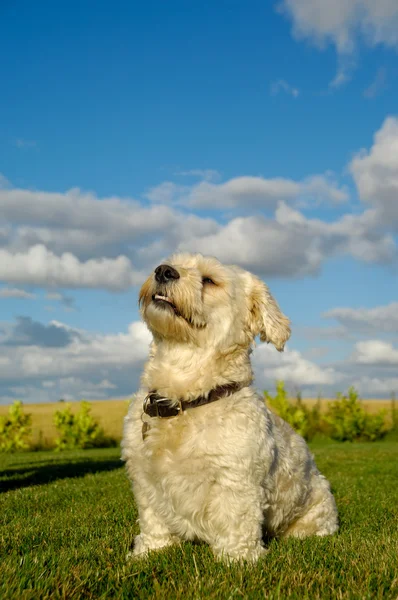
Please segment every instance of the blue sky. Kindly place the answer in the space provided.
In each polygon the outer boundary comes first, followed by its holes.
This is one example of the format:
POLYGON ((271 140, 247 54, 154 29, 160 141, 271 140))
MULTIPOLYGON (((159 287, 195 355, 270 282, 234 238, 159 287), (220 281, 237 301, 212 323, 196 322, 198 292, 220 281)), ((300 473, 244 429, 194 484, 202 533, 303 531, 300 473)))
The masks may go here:
POLYGON ((17 396, 27 401, 127 395, 135 389, 149 339, 139 320, 136 298, 139 284, 163 256, 177 249, 209 252, 228 262, 236 262, 263 277, 293 323, 293 336, 284 355, 259 347, 255 359, 258 385, 271 387, 277 377, 284 377, 292 388, 328 395, 354 382, 363 395, 385 396, 398 388, 397 310, 398 148, 398 9, 388 0, 379 0, 378 10, 364 2, 314 0, 181 2, 56 2, 3 2, 0 8, 1 95, 0 103, 0 401, 7 402, 17 396))

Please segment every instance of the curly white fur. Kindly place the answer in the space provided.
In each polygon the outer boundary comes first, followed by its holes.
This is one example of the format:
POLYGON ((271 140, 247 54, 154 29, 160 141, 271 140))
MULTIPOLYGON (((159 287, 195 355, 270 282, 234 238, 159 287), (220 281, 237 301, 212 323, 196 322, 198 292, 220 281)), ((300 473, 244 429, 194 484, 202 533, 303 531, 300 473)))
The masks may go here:
POLYGON ((134 556, 184 540, 202 540, 210 544, 216 556, 228 559, 256 560, 264 553, 263 536, 321 536, 334 533, 338 527, 337 511, 328 481, 319 472, 304 440, 286 423, 267 409, 264 401, 250 385, 252 374, 249 355, 255 336, 272 343, 281 351, 290 334, 289 321, 281 312, 265 284, 251 274, 236 267, 223 265, 215 259, 199 255, 179 254, 166 261, 177 271, 179 278, 158 281, 152 274, 143 286, 140 296, 143 317, 154 336, 151 354, 143 375, 141 389, 132 400, 125 422, 122 452, 138 506, 140 533, 135 539, 134 556), (240 381, 244 386, 239 392, 206 405, 189 409, 179 416, 163 419, 143 415, 143 400, 150 389, 175 402, 179 399, 190 400, 209 393, 214 387, 240 381), (142 433, 143 420, 148 423, 149 429, 144 440, 142 433), (169 300, 156 300, 155 293, 169 300))

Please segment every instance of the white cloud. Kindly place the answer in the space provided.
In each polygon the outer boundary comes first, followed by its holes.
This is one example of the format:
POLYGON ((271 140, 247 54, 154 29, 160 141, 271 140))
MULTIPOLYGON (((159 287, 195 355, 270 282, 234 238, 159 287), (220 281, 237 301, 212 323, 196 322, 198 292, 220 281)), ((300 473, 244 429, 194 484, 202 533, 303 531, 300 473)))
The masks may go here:
POLYGON ((50 251, 58 255, 66 252, 71 253, 81 260, 102 257, 114 258, 123 255, 132 260, 136 251, 156 240, 162 239, 168 252, 172 251, 178 242, 186 236, 200 236, 202 231, 208 233, 216 229, 217 225, 214 220, 185 214, 163 205, 146 206, 136 201, 117 198, 107 198, 101 199, 92 194, 85 194, 77 190, 71 190, 65 193, 53 193, 10 188, 12 189, 0 189, 0 215, 6 226, 0 229, 0 246, 6 247, 11 253, 26 252, 34 245, 43 245, 50 251))
MULTIPOLYGON (((14 396, 22 396, 25 401, 53 401, 62 397, 66 399, 120 397, 133 393, 138 387, 143 364, 147 358, 151 337, 145 325, 140 322, 133 322, 124 333, 102 335, 72 328, 57 321, 52 321, 47 325, 35 324, 36 345, 32 345, 33 339, 29 340, 29 345, 0 345, 0 378, 2 385, 0 400, 8 401, 14 396), (40 334, 46 335, 56 327, 66 332, 68 343, 48 348, 40 343, 40 334)), ((357 344, 353 356, 337 365, 329 363, 321 365, 314 362, 300 352, 286 347, 285 352, 279 354, 271 345, 259 344, 252 355, 256 388, 272 390, 276 380, 283 379, 291 393, 300 390, 306 395, 315 397, 320 393, 327 397, 333 396, 337 390, 346 391, 353 383, 364 396, 375 395, 387 395, 397 389, 395 373, 388 376, 380 375, 380 369, 395 369, 398 362, 398 351, 391 345, 375 340, 357 344), (366 389, 365 381, 372 382, 366 389)))
POLYGON ((251 217, 239 217, 231 220, 214 234, 186 240, 180 244, 179 249, 190 251, 208 253, 218 256, 222 262, 231 262, 265 276, 274 275, 293 277, 300 277, 317 273, 327 257, 339 255, 350 255, 369 263, 389 263, 395 259, 396 245, 390 236, 372 231, 372 220, 361 217, 344 217, 335 222, 327 223, 317 219, 308 219, 301 213, 281 202, 275 213, 275 219, 267 219, 261 216, 251 217))
POLYGON ((349 387, 353 385, 359 392, 362 397, 387 397, 394 391, 398 394, 398 378, 396 374, 396 367, 398 363, 398 350, 391 345, 379 340, 371 340, 364 342, 358 342, 352 355, 338 363, 317 364, 296 350, 291 350, 288 345, 283 353, 276 353, 270 345, 261 345, 256 348, 253 354, 253 362, 257 388, 273 391, 276 380, 283 380, 290 393, 301 391, 304 397, 315 397, 319 395, 326 397, 332 397, 339 391, 346 393, 349 387))
POLYGON ((133 370, 137 365, 141 368, 143 360, 147 357, 151 336, 145 325, 140 322, 134 322, 130 324, 126 333, 110 334, 105 335, 99 334, 93 335, 88 332, 71 328, 53 320, 48 326, 40 325, 42 329, 46 331, 50 328, 58 327, 60 331, 64 330, 69 341, 66 345, 52 346, 49 351, 40 342, 39 336, 36 337, 36 344, 24 345, 22 340, 20 345, 7 345, 3 343, 0 347, 0 379, 4 382, 15 380, 43 379, 47 381, 56 378, 85 375, 90 374, 91 378, 101 374, 101 380, 108 379, 105 371, 113 369, 117 371, 125 368, 133 370))
POLYGON ((122 199, 115 197, 100 199, 93 194, 82 192, 78 189, 72 189, 65 193, 56 193, 14 188, 10 189, 0 189, 0 213, 3 219, 18 225, 37 225, 42 228, 51 226, 61 230, 101 232, 110 236, 125 236, 130 237, 160 231, 164 228, 178 224, 178 214, 166 207, 144 207, 139 202, 129 199, 122 199))
POLYGON ((354 364, 371 365, 379 365, 383 366, 398 365, 398 349, 394 348, 391 343, 379 340, 367 340, 365 341, 361 341, 356 344, 351 359, 354 364))
POLYGON ((350 169, 362 200, 377 209, 379 221, 385 225, 398 227, 398 117, 388 117, 375 135, 373 145, 369 151, 363 150, 358 153, 350 163, 350 169))
POLYGON ((295 350, 290 350, 287 346, 283 353, 277 353, 273 347, 266 345, 260 345, 255 350, 253 354, 253 361, 257 387, 268 388, 274 384, 276 380, 283 380, 288 386, 293 387, 302 388, 302 386, 320 388, 337 384, 341 379, 341 375, 331 367, 322 367, 311 361, 303 357, 301 353, 295 350))
POLYGON ((350 164, 350 170, 357 185, 360 197, 366 204, 364 211, 327 220, 308 218, 305 211, 323 205, 340 207, 349 199, 348 191, 331 172, 305 177, 299 181, 281 177, 239 176, 222 182, 212 179, 212 174, 194 170, 195 176, 207 175, 207 179, 181 186, 173 182, 167 182, 149 191, 148 195, 155 204, 113 197, 100 199, 94 195, 75 190, 58 193, 9 188, 0 190, 0 280, 12 286, 34 285, 46 288, 100 288, 114 291, 125 290, 138 283, 157 262, 178 248, 214 254, 227 263, 233 262, 264 276, 300 277, 316 274, 330 257, 347 255, 366 263, 391 264, 396 260, 396 242, 392 234, 393 219, 398 224, 397 202, 398 178, 398 120, 390 117, 377 133, 372 148, 357 155, 350 164), (210 211, 215 208, 223 213, 218 219, 199 216, 191 211, 210 211))
POLYGON ((286 178, 265 178, 258 176, 244 176, 236 177, 220 183, 204 180, 191 186, 183 186, 170 182, 165 182, 150 190, 146 195, 152 202, 172 203, 193 208, 217 210, 226 209, 274 209, 280 200, 292 203, 296 202, 301 205, 338 204, 348 199, 348 193, 345 187, 340 187, 332 173, 328 172, 323 175, 313 175, 306 178, 302 181, 296 181, 286 178))
POLYGON ((120 256, 114 259, 107 259, 89 260, 81 263, 72 253, 67 253, 57 256, 42 245, 36 245, 24 253, 17 253, 13 254, 6 250, 0 250, 0 280, 10 283, 29 284, 45 287, 88 288, 103 288, 113 291, 125 290, 143 280, 141 275, 135 270, 128 259, 124 256, 120 256))
POLYGON ((14 298, 31 299, 35 299, 36 295, 32 293, 26 291, 22 289, 16 288, 15 288, 4 287, 0 289, 0 298, 14 298))
POLYGON ((179 194, 183 193, 188 187, 180 185, 170 181, 166 181, 154 187, 149 189, 145 195, 151 202, 161 204, 165 204, 174 202, 175 197, 179 194))
POLYGON ((359 40, 372 47, 379 44, 394 48, 398 46, 398 3, 394 0, 282 0, 279 5, 279 10, 290 18, 293 24, 293 34, 298 39, 307 39, 321 48, 329 44, 335 45, 339 58, 339 70, 332 83, 335 87, 348 80, 354 64, 359 40))
POLYGON ((246 217, 231 220, 215 234, 197 239, 187 240, 179 245, 179 249, 216 255, 223 262, 237 264, 249 270, 266 275, 302 276, 317 272, 323 259, 316 237, 309 235, 307 230, 294 226, 287 226, 277 221, 260 217, 246 217))
POLYGON ((339 186, 332 172, 328 172, 324 175, 314 175, 307 178, 300 184, 300 196, 306 204, 317 205, 324 203, 328 203, 337 205, 345 202, 348 200, 349 196, 347 189, 339 186))
POLYGON ((278 200, 293 198, 299 194, 300 186, 292 180, 280 178, 266 179, 261 177, 243 176, 228 180, 227 182, 216 184, 208 182, 202 182, 192 187, 189 192, 180 202, 195 208, 233 208, 238 206, 270 208, 274 207, 278 200))
POLYGON ((387 305, 379 306, 372 308, 360 308, 338 307, 323 313, 325 318, 335 319, 346 329, 363 333, 377 332, 392 333, 398 333, 398 302, 393 302, 387 305))
POLYGON ((292 96, 292 97, 296 98, 301 94, 298 88, 292 86, 287 82, 282 79, 272 83, 270 89, 272 95, 276 95, 282 92, 292 96))
MULTIPOLYGON (((3 389, 0 393, 0 399, 5 401, 15 395, 23 397, 25 401, 54 401, 61 397, 66 399, 93 398, 127 395, 137 389, 143 364, 148 355, 151 336, 143 322, 132 322, 125 333, 101 335, 70 327, 58 321, 52 321, 46 325, 30 322, 25 330, 30 332, 30 338, 25 343, 19 334, 20 345, 8 345, 3 342, 0 346, 0 379, 3 389), (48 336, 56 330, 65 334, 65 343, 48 347, 48 336)), ((300 387, 304 385, 318 391, 321 387, 330 386, 340 381, 340 374, 331 367, 323 368, 307 359, 297 351, 286 348, 285 353, 278 353, 271 345, 261 344, 253 352, 253 363, 257 387, 270 389, 277 379, 284 379, 288 386, 300 387)))
POLYGON ((377 398, 389 396, 393 393, 397 393, 398 389, 398 377, 371 377, 365 376, 353 381, 352 384, 362 397, 371 397, 372 395, 377 398))
POLYGON ((140 322, 131 323, 126 332, 106 335, 90 333, 86 331, 74 329, 53 320, 49 325, 35 324, 38 331, 36 338, 36 345, 0 345, 0 402, 9 402, 19 395, 25 402, 40 402, 55 401, 62 397, 67 399, 119 397, 129 395, 137 389, 143 365, 148 356, 151 335, 144 324, 140 322), (68 344, 47 348, 40 343, 40 329, 44 334, 55 327, 64 331, 69 340, 68 344))

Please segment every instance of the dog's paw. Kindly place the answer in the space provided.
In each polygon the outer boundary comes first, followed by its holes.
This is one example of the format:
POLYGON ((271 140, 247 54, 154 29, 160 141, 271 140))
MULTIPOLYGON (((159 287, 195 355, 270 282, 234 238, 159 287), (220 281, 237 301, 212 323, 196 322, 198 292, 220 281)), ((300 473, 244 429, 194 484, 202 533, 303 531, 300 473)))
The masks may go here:
POLYGON ((223 562, 228 563, 233 563, 238 562, 242 563, 247 562, 254 563, 267 554, 269 550, 265 548, 260 544, 250 547, 242 547, 238 549, 236 548, 232 550, 220 549, 213 549, 214 554, 217 559, 223 562))
POLYGON ((148 553, 152 551, 156 551, 177 543, 179 542, 179 539, 173 536, 162 537, 162 538, 145 535, 140 534, 135 537, 133 550, 129 551, 126 556, 126 560, 129 561, 141 558, 145 558, 148 553))

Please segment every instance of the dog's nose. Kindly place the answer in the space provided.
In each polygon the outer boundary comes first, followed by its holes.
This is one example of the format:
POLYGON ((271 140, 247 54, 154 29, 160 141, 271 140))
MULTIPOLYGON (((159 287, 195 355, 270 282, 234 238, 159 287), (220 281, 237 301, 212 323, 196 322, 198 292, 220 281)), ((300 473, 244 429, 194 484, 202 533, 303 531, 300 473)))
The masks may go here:
POLYGON ((176 280, 180 278, 178 271, 172 267, 168 265, 162 264, 155 269, 155 278, 158 283, 167 283, 172 280, 176 280))

